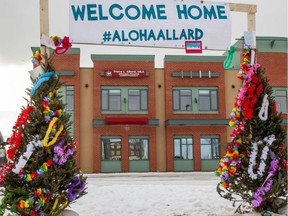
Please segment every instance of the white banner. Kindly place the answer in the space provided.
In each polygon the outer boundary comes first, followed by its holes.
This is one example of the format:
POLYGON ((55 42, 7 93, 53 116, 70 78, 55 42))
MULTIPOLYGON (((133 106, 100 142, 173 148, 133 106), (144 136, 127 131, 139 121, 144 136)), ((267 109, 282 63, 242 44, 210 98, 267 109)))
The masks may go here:
POLYGON ((202 41, 203 50, 207 49, 212 50, 228 50, 231 44, 231 20, 229 3, 210 2, 197 0, 147 0, 143 1, 135 0, 70 0, 69 10, 70 16, 70 39, 72 43, 97 44, 140 46, 185 48, 185 41, 202 41))

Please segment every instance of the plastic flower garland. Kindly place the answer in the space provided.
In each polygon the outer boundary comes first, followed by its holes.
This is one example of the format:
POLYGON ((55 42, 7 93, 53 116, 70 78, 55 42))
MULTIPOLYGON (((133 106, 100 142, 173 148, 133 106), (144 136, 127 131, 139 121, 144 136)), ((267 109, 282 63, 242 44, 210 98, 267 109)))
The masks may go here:
POLYGON ((266 192, 267 192, 270 190, 273 183, 273 179, 272 178, 276 171, 279 163, 280 162, 276 159, 274 159, 270 164, 269 170, 269 174, 268 177, 263 185, 264 186, 259 187, 253 195, 252 205, 255 207, 259 207, 263 201, 263 198, 266 192))
POLYGON ((267 158, 267 155, 269 151, 269 147, 276 139, 275 140, 275 135, 272 135, 268 137, 263 138, 266 143, 266 146, 263 148, 262 153, 260 159, 261 161, 258 168, 257 174, 256 175, 253 171, 254 167, 256 164, 256 159, 258 152, 258 145, 264 144, 262 143, 264 142, 260 141, 252 143, 252 151, 250 155, 248 170, 248 171, 250 178, 254 180, 260 177, 263 177, 263 174, 265 170, 266 164, 265 162, 267 158))
POLYGON ((28 199, 24 200, 20 200, 17 206, 12 206, 12 210, 13 208, 15 213, 16 209, 23 210, 29 210, 30 216, 37 216, 37 215, 41 216, 45 216, 45 214, 44 213, 40 211, 40 209, 45 203, 51 199, 51 193, 48 189, 42 188, 38 188, 28 199))
POLYGON ((32 58, 32 63, 35 65, 40 65, 40 63, 42 60, 42 56, 40 52, 40 50, 37 50, 34 54, 32 58))
POLYGON ((244 49, 242 54, 243 60, 241 67, 237 75, 237 77, 243 81, 242 86, 237 96, 236 101, 232 110, 230 117, 229 125, 234 128, 234 129, 230 136, 232 138, 227 150, 226 155, 220 160, 216 175, 221 177, 221 186, 225 188, 229 188, 230 176, 234 176, 237 171, 241 165, 241 159, 246 156, 246 152, 239 152, 239 147, 242 143, 242 137, 243 131, 245 127, 245 119, 249 119, 253 117, 253 109, 258 99, 257 98, 262 92, 263 85, 259 82, 258 78, 255 74, 260 65, 259 64, 251 65, 251 47, 244 44, 244 49))

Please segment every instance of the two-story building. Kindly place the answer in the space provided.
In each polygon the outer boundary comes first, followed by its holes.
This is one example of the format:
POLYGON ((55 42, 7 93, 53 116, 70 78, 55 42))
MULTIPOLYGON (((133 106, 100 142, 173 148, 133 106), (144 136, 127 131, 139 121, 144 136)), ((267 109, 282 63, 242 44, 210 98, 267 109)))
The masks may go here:
MULTIPOLYGON (((241 51, 235 52, 233 64, 229 70, 225 70, 223 66, 226 56, 178 55, 166 55, 164 59, 164 68, 155 68, 155 55, 91 55, 92 68, 80 68, 80 48, 72 48, 64 55, 55 56, 54 63, 56 70, 60 75, 60 79, 64 84, 62 88, 63 100, 67 104, 66 111, 70 113, 73 123, 72 132, 77 144, 77 160, 82 171, 88 173, 113 172, 200 171, 212 171, 216 169, 220 158, 225 152, 226 146, 232 129, 228 125, 230 113, 241 85, 241 81, 236 78, 240 65, 241 51)), ((257 62, 265 67, 267 75, 273 88, 279 111, 283 113, 283 122, 287 129, 287 38, 271 37, 257 37, 257 62)), ((243 38, 234 45, 239 48, 243 48, 243 38)))

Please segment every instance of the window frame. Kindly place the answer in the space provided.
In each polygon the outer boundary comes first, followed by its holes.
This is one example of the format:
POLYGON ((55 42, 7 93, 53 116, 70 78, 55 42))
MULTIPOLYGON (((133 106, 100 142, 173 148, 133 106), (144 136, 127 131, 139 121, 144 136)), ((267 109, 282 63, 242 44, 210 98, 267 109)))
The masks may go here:
POLYGON ((201 160, 216 160, 220 159, 220 136, 218 135, 204 135, 200 136, 200 152, 201 150, 200 156, 201 160), (202 146, 210 146, 210 150, 211 158, 203 158, 202 155, 202 146), (216 155, 214 158, 214 151, 213 144, 212 140, 216 140, 217 139, 218 141, 218 145, 216 153, 216 155), (201 141, 201 139, 210 139, 210 144, 203 144, 201 141))
POLYGON ((62 103, 65 105, 63 111, 69 115, 70 117, 70 119, 69 119, 72 123, 68 129, 72 137, 74 136, 74 127, 75 103, 75 86, 73 85, 62 85, 59 91, 59 93, 61 96, 62 103), (66 99, 69 98, 72 97, 73 106, 72 104, 71 106, 67 104, 69 100, 69 103, 71 100, 66 99))
POLYGON ((176 86, 172 88, 172 112, 175 114, 202 114, 218 114, 219 112, 219 88, 217 87, 190 87, 176 86), (181 101, 180 92, 178 95, 179 98, 175 98, 175 92, 179 92, 182 90, 191 90, 191 109, 189 110, 181 110, 181 101), (209 91, 209 110, 200 110, 200 96, 199 92, 205 90, 209 91), (213 98, 212 93, 216 91, 216 100, 217 104, 216 105, 216 109, 213 108, 213 98), (178 103, 178 108, 180 109, 175 108, 175 102, 178 103))
POLYGON ((101 149, 101 161, 121 161, 122 159, 122 138, 119 136, 102 136, 100 139, 101 147, 100 145, 101 149), (118 150, 116 148, 116 154, 114 155, 111 154, 111 142, 112 144, 111 140, 113 139, 117 140, 118 138, 120 144, 120 159, 117 159, 118 156, 119 158, 119 155, 117 153, 118 150), (109 146, 108 150, 109 156, 108 154, 109 158, 110 159, 107 159, 104 157, 105 155, 103 144, 103 140, 108 140, 109 138, 109 142, 108 146, 109 146), (110 158, 115 157, 115 160, 114 160, 110 158))
POLYGON ((174 136, 173 139, 173 156, 174 160, 194 160, 194 143, 193 136, 174 136), (179 142, 180 148, 179 148, 180 150, 180 156, 176 156, 175 153, 175 140, 180 140, 180 144, 179 142), (183 147, 184 145, 186 146, 187 152, 186 158, 183 157, 183 147), (189 150, 188 146, 189 146, 191 145, 191 150, 192 150, 191 154, 192 158, 189 158, 189 153, 188 148, 189 150), (186 139, 186 143, 187 144, 183 144, 182 143, 182 139, 186 139), (192 144, 188 144, 188 140, 187 139, 191 139, 191 143, 192 144), (181 158, 176 158, 176 157, 180 157, 181 158))
MULTIPOLYGON (((129 154, 128 152, 129 161, 149 161, 150 155, 149 141, 149 137, 147 136, 129 136, 128 139, 128 144, 129 154), (135 155, 131 155, 130 142, 131 139, 138 139, 142 141, 143 140, 147 141, 147 158, 145 159, 141 158, 137 159, 132 159, 129 157, 135 157, 135 155)), ((145 155, 145 154, 146 153, 142 154, 145 155)))
POLYGON ((101 86, 100 93, 100 110, 102 114, 111 114, 109 113, 116 114, 148 114, 149 104, 149 90, 147 86, 101 86), (110 107, 109 102, 109 91, 112 90, 117 90, 115 89, 120 90, 120 109, 118 110, 114 110, 110 107), (138 100, 139 104, 139 110, 131 110, 130 108, 129 91, 132 90, 139 90, 139 98, 138 100), (108 93, 106 97, 107 108, 103 107, 104 98, 103 97, 103 92, 107 91, 108 93), (146 95, 146 105, 144 104, 143 106, 143 100, 142 100, 146 95), (144 92, 144 95, 141 94, 144 92))

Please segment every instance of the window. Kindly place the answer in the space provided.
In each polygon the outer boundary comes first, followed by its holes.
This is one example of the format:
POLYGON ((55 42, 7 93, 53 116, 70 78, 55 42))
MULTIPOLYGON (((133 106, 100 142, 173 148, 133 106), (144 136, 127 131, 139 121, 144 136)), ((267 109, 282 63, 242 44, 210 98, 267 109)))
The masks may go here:
POLYGON ((211 136, 213 137, 206 136, 208 137, 202 137, 200 138, 201 152, 201 159, 218 159, 220 158, 219 154, 220 148, 220 144, 219 137, 215 136, 216 137, 211 136))
POLYGON ((101 88, 101 110, 102 112, 111 113, 132 113, 130 112, 137 113, 145 113, 145 115, 148 111, 148 92, 147 87, 120 87, 106 86, 101 88))
POLYGON ((109 90, 102 90, 101 94, 102 110, 120 111, 121 109, 121 90, 119 89, 113 89, 109 90))
POLYGON ((107 137, 109 138, 103 138, 102 137, 101 142, 102 160, 121 160, 121 154, 122 156, 121 149, 122 151, 121 142, 121 138, 111 138, 107 137))
POLYGON ((218 101, 217 96, 218 98, 217 90, 199 90, 199 110, 202 111, 217 111, 218 109, 218 101))
POLYGON ((129 160, 145 160, 149 159, 148 143, 148 139, 146 138, 129 138, 129 160))
POLYGON ((174 159, 193 159, 193 141, 192 137, 181 137, 177 138, 178 137, 174 138, 174 159))
POLYGON ((183 111, 192 110, 192 90, 186 89, 176 89, 174 90, 173 91, 173 108, 174 110, 178 110, 183 111))
POLYGON ((148 109, 147 104, 147 90, 131 89, 129 89, 128 92, 128 103, 129 111, 133 111, 146 110, 148 109))
POLYGON ((213 113, 218 112, 218 89, 215 87, 174 87, 173 90, 173 110, 174 112, 197 113, 213 113))
POLYGON ((275 88, 274 91, 275 100, 277 104, 277 111, 280 112, 284 113, 288 113, 288 105, 287 107, 288 102, 287 93, 287 89, 285 89, 275 88))
MULTIPOLYGON (((70 85, 64 86, 65 85, 61 86, 59 93, 62 97, 61 99, 62 99, 63 104, 65 104, 64 112, 65 112, 70 115, 70 121, 73 123, 74 121, 74 93, 74 86, 68 86, 70 85)), ((74 123, 73 125, 72 123, 70 128, 69 126, 69 131, 73 137, 74 135, 74 123)))

